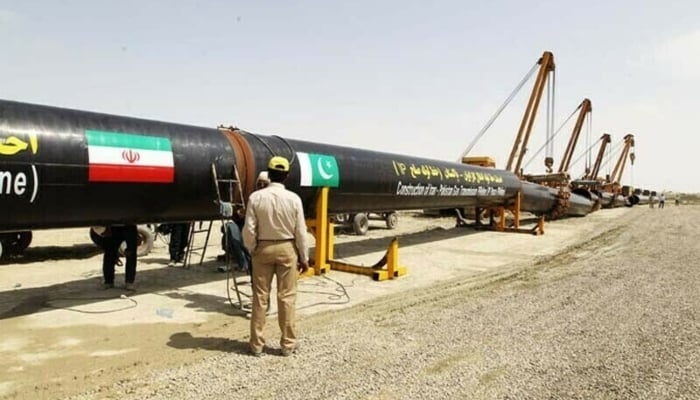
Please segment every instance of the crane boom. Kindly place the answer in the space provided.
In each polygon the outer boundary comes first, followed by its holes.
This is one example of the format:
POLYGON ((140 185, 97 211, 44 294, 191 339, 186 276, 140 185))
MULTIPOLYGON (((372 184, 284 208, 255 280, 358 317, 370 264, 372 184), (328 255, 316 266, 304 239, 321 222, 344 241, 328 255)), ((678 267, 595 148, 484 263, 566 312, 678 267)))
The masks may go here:
POLYGON ((585 175, 584 179, 593 180, 597 179, 602 162, 605 152, 607 146, 611 141, 611 135, 605 132, 601 137, 601 146, 598 153, 592 170, 585 175))
POLYGON ((632 206, 639 203, 640 198, 630 190, 625 191, 625 187, 622 187, 620 183, 622 176, 625 161, 628 155, 632 163, 634 162, 634 153, 629 153, 634 144, 634 136, 629 134, 624 137, 623 146, 619 159, 612 174, 605 177, 605 179, 598 178, 598 174, 600 170, 607 146, 610 142, 610 135, 606 133, 601 136, 601 145, 593 168, 589 171, 580 179, 572 181, 573 188, 588 190, 596 195, 598 199, 598 207, 609 208, 623 205, 628 206, 632 206))
POLYGON ((574 151, 584 122, 588 114, 592 112, 592 108, 591 101, 586 97, 579 106, 580 111, 565 152, 562 158, 559 170, 560 173, 567 173, 569 168, 574 151))
POLYGON ((546 50, 538 61, 540 68, 530 98, 511 152, 507 163, 506 170, 510 171, 519 176, 521 175, 520 171, 523 159, 527 149, 527 145, 535 118, 536 114, 549 73, 554 71, 555 67, 553 54, 546 50), (516 154, 518 154, 517 161, 513 164, 515 160, 516 154))
POLYGON ((634 155, 633 151, 630 155, 630 149, 634 146, 634 135, 628 133, 624 138, 624 145, 619 158, 613 171, 613 172, 608 181, 608 183, 615 185, 620 183, 624 169, 626 159, 629 154, 631 162, 634 163, 634 155))

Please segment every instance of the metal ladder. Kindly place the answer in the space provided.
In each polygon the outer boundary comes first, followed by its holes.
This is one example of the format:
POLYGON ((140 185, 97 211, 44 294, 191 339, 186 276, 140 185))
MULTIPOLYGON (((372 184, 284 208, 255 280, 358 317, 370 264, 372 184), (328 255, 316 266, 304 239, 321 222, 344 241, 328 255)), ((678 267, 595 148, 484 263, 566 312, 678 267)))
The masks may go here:
POLYGON ((188 239, 188 243, 184 261, 184 268, 190 268, 191 262, 192 254, 197 253, 201 256, 198 265, 202 265, 207 249, 213 223, 213 220, 204 221, 191 221, 188 239), (204 244, 200 246, 195 246, 195 236, 202 233, 206 233, 204 244))
POLYGON ((236 308, 242 310, 250 308, 250 304, 244 305, 242 299, 242 295, 249 297, 253 295, 242 294, 239 287, 239 276, 235 276, 233 267, 234 261, 229 252, 229 238, 227 230, 227 223, 233 223, 232 218, 234 214, 245 210, 245 200, 238 170, 235 164, 233 166, 234 179, 219 179, 215 165, 211 164, 213 181, 216 189, 217 199, 217 203, 220 207, 221 223, 223 232, 225 253, 227 276, 227 295, 230 303, 236 308), (228 199, 231 201, 222 200, 222 194, 220 188, 221 183, 227 185, 228 199), (232 280, 237 302, 232 302, 230 291, 231 287, 228 280, 232 280), (222 206, 226 203, 230 203, 230 210, 222 206))
MULTIPOLYGON (((191 221, 187 248, 184 261, 184 267, 188 269, 191 265, 192 254, 200 254, 200 259, 198 265, 202 265, 208 247, 214 220, 205 220, 201 221, 191 221), (206 233, 204 244, 199 246, 195 245, 197 236, 202 233, 206 233)), ((234 209, 245 209, 243 194, 237 169, 234 164, 235 179, 219 179, 217 175, 215 165, 212 163, 212 175, 216 190, 217 196, 217 205, 222 204, 222 197, 220 189, 221 184, 228 184, 228 199, 233 199, 235 191, 240 195, 238 201, 231 200, 230 203, 234 209)), ((222 226, 225 226, 224 218, 222 218, 222 226)))

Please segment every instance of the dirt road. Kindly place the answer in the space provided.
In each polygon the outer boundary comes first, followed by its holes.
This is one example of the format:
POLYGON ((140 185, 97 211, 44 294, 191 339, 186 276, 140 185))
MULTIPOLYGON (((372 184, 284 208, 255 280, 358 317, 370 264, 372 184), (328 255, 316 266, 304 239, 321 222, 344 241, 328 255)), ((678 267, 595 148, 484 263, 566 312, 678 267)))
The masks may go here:
MULTIPOLYGON (((18 370, 17 362, 0 362, 0 373, 8 378, 7 398, 227 399, 232 398, 267 399, 405 399, 412 398, 597 399, 693 399, 700 398, 700 268, 697 261, 700 207, 669 207, 665 209, 604 210, 585 218, 552 223, 544 238, 490 234, 451 235, 451 230, 428 232, 452 243, 449 250, 432 251, 438 243, 418 240, 402 260, 433 260, 443 268, 480 261, 477 249, 495 248, 507 255, 497 267, 455 272, 445 280, 426 286, 416 285, 344 308, 303 315, 299 322, 303 347, 297 355, 283 359, 273 345, 261 359, 246 355, 247 324, 244 318, 232 317, 220 296, 174 291, 164 284, 162 297, 185 297, 190 307, 208 308, 210 316, 203 322, 195 319, 170 323, 128 323, 118 319, 108 328, 103 321, 81 325, 83 330, 93 329, 106 348, 123 350, 100 353, 87 337, 75 345, 75 355, 51 359, 59 344, 50 338, 77 336, 57 320, 44 339, 33 339, 35 345, 43 345, 44 360, 26 360, 34 381, 18 370), (123 355, 139 354, 126 366, 123 355), (92 354, 77 350, 83 345, 94 349, 92 354), (560 246, 545 245, 553 236, 560 246), (543 252, 535 247, 550 246, 551 252, 543 252), (82 368, 64 367, 72 363, 81 363, 82 368), (534 255, 523 257, 529 247, 534 255)), ((47 304, 35 299, 4 313, 2 327, 11 333, 28 325, 32 308, 38 312, 47 304)), ((9 334, 2 337, 3 355, 27 345, 9 334)), ((346 293, 371 283, 355 280, 343 286, 346 293)), ((157 285, 160 268, 144 278, 149 285, 157 285)), ((121 303, 90 303, 89 307, 128 307, 121 303)), ((273 317, 268 325, 269 339, 278 335, 273 317)), ((191 271, 174 271, 185 279, 192 280, 191 271)), ((478 265, 496 265, 490 258, 478 265)), ((201 271, 201 281, 213 279, 201 271)), ((416 266, 409 274, 420 275, 416 266)))

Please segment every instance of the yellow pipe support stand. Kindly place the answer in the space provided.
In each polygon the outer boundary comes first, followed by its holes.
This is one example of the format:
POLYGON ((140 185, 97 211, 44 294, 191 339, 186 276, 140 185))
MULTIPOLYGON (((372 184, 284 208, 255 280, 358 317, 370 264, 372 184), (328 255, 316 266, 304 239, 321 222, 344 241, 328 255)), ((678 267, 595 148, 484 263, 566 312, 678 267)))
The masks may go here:
MULTIPOLYGON (((495 215, 497 218, 494 225, 490 229, 500 232, 527 233, 528 234, 540 235, 544 234, 544 216, 538 218, 537 224, 532 228, 520 228, 521 204, 521 195, 519 191, 516 196, 514 205, 510 207, 501 206, 492 208, 490 211, 491 215, 495 215), (506 226, 506 217, 509 210, 513 215, 513 226, 511 227, 506 226)), ((458 222, 458 226, 473 227, 477 229, 489 229, 489 227, 482 225, 474 225, 467 224, 462 221, 458 222)))
POLYGON ((521 198, 521 194, 519 190, 517 193, 515 204, 513 209, 514 219, 514 227, 517 231, 520 227, 520 220, 521 198))
POLYGON ((391 242, 384 256, 379 262, 372 266, 360 266, 347 263, 337 260, 329 260, 333 269, 345 272, 360 274, 370 276, 376 281, 391 280, 407 274, 407 267, 399 266, 398 259, 398 239, 394 238, 391 242), (382 268, 386 265, 386 269, 382 268))
POLYGON ((332 268, 341 271, 367 275, 378 281, 397 278, 406 274, 407 269, 398 265, 398 239, 393 239, 383 259, 373 267, 358 266, 332 259, 334 255, 334 225, 328 217, 328 187, 321 187, 316 203, 316 218, 306 220, 308 229, 313 233, 316 242, 313 267, 305 275, 320 275, 327 272, 332 268), (385 264, 388 269, 381 269, 385 264))
POLYGON ((398 239, 394 238, 390 244, 387 253, 387 264, 386 262, 387 269, 375 270, 375 274, 373 275, 373 279, 379 281, 397 278, 406 274, 408 269, 405 267, 399 266, 398 259, 398 239))
POLYGON ((320 275, 327 272, 331 268, 328 262, 333 256, 333 233, 334 225, 329 222, 327 209, 328 205, 328 197, 329 187, 321 187, 316 204, 315 218, 306 220, 307 226, 312 232, 316 240, 313 270, 309 269, 308 275, 320 275))
POLYGON ((520 228, 521 206, 521 194, 522 193, 518 192, 516 197, 514 206, 511 210, 513 214, 514 222, 513 227, 505 228, 505 231, 519 233, 524 233, 529 234, 540 235, 544 234, 544 216, 538 217, 537 223, 534 227, 530 228, 520 228))
POLYGON ((536 235, 540 235, 544 234, 544 225, 545 219, 543 215, 542 217, 540 217, 538 221, 536 235))

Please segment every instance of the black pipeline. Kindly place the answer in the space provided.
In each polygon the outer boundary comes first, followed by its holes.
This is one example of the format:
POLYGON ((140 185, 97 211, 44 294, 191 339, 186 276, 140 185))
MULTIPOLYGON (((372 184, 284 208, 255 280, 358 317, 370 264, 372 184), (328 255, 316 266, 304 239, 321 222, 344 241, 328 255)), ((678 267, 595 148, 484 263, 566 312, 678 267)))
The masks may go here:
POLYGON ((573 216, 584 216, 592 210, 592 201, 574 193, 567 194, 566 207, 562 208, 562 197, 558 190, 522 181, 508 171, 429 159, 254 134, 235 129, 214 129, 0 100, 0 209, 0 231, 83 226, 125 222, 140 223, 166 221, 215 219, 219 214, 211 169, 213 164, 220 179, 233 179, 236 165, 245 197, 254 189, 255 178, 272 155, 286 156, 292 165, 286 186, 300 195, 310 217, 320 186, 330 186, 329 213, 460 207, 487 207, 513 204, 519 191, 521 195, 521 209, 541 216, 555 212, 573 216))

